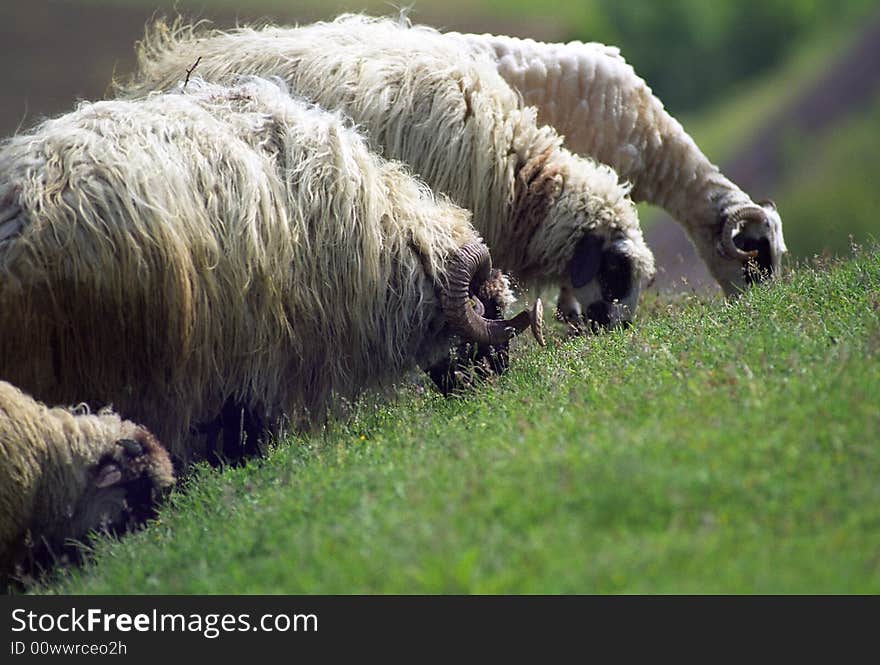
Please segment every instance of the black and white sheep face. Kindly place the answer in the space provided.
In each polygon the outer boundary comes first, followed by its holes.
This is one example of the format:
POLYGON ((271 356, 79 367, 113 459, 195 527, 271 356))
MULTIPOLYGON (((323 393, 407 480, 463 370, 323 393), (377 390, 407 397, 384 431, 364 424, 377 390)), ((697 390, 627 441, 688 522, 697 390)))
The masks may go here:
POLYGON ((603 328, 611 329, 631 322, 636 310, 644 281, 635 268, 632 243, 625 238, 608 239, 596 234, 588 233, 576 244, 567 279, 563 283, 558 303, 559 314, 566 321, 579 328, 584 324, 593 331, 603 328))
POLYGON ((753 254, 753 258, 732 257, 720 247, 717 256, 707 262, 728 297, 738 295, 746 286, 780 276, 782 256, 788 251, 782 233, 781 218, 775 204, 770 199, 759 202, 763 215, 752 216, 743 222, 733 237, 733 243, 739 250, 753 254))

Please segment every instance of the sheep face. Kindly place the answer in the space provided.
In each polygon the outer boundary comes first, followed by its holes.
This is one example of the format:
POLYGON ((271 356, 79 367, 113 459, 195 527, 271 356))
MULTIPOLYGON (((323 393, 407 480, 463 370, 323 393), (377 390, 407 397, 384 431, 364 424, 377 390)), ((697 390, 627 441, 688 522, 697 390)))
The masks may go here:
MULTIPOLYGON (((429 366, 424 369, 439 391, 444 395, 470 390, 483 381, 504 373, 509 368, 509 342, 493 345, 478 344, 460 340, 458 344, 450 348, 429 366)), ((506 311, 515 301, 509 280, 500 270, 493 269, 489 277, 472 295, 473 306, 480 315, 493 320, 502 319, 506 311)))
POLYGON ((612 328, 630 323, 634 317, 642 289, 646 287, 655 274, 654 258, 643 237, 628 184, 620 182, 617 174, 609 167, 559 149, 543 165, 540 179, 534 177, 529 184, 528 196, 537 200, 529 208, 521 207, 533 215, 543 214, 544 233, 533 235, 529 245, 529 261, 531 265, 542 265, 545 278, 553 276, 562 289, 557 308, 559 317, 581 331, 612 328), (541 187, 535 187, 533 181, 540 181, 541 187))
POLYGON ((557 307, 559 317, 579 330, 595 331, 629 325, 634 317, 642 289, 649 283, 651 275, 639 270, 638 248, 632 240, 625 237, 607 238, 595 233, 586 233, 575 246, 573 257, 569 265, 569 274, 563 280, 557 307))
POLYGON ((173 482, 172 468, 167 453, 144 428, 136 427, 129 438, 119 439, 106 451, 97 464, 86 472, 88 479, 78 503, 72 508, 71 531, 83 534, 95 529, 115 531, 148 518, 157 499, 173 482))
POLYGON ((721 238, 715 245, 717 253, 706 261, 713 275, 718 281, 728 298, 738 295, 746 286, 780 276, 782 256, 788 251, 783 237, 781 219, 775 204, 768 199, 756 204, 737 206, 725 215, 721 230, 721 238), (729 234, 730 242, 725 242, 724 234, 729 234), (744 215, 738 215, 738 211, 744 211, 744 215))
POLYGON ((759 202, 766 215, 766 220, 746 224, 738 236, 734 237, 734 241, 743 251, 757 251, 756 259, 747 263, 743 271, 745 282, 749 284, 769 278, 780 276, 782 257, 787 251, 782 232, 782 225, 781 218, 774 202, 769 200, 759 202))
POLYGON ((30 529, 34 550, 28 554, 33 561, 40 562, 64 549, 66 541, 80 539, 92 532, 120 533, 152 516, 155 503, 174 482, 173 470, 168 454, 148 431, 127 421, 121 421, 121 438, 108 442, 95 463, 78 465, 76 458, 70 468, 74 476, 68 480, 71 488, 61 500, 62 505, 48 505, 35 516, 35 523, 30 529))

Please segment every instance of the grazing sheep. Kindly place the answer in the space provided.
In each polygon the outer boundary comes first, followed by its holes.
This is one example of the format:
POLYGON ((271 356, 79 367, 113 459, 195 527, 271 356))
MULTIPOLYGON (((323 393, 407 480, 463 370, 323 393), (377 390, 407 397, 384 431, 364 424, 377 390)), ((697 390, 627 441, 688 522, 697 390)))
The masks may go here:
POLYGON ((612 169, 561 148, 561 138, 552 128, 537 126, 535 109, 522 107, 516 93, 503 81, 488 58, 480 61, 461 53, 462 49, 436 31, 424 27, 410 28, 389 20, 347 15, 332 22, 293 28, 236 29, 230 32, 206 31, 160 23, 149 32, 139 51, 140 71, 121 91, 131 96, 169 87, 198 59, 198 73, 209 80, 226 81, 239 74, 280 76, 292 90, 328 108, 341 109, 366 131, 373 144, 388 156, 405 162, 428 183, 474 213, 474 224, 491 249, 496 264, 524 284, 561 284, 575 306, 593 321, 609 327, 632 318, 642 286, 654 275, 653 257, 644 242, 633 203, 612 169))
POLYGON ((614 168, 621 177, 632 183, 632 198, 661 206, 683 225, 707 267, 729 297, 756 279, 779 274, 785 247, 780 216, 771 200, 756 203, 707 159, 693 140, 615 48, 596 43, 553 44, 502 36, 447 33, 447 37, 459 47, 470 49, 475 55, 490 57, 505 80, 522 95, 525 103, 538 107, 538 120, 552 125, 565 136, 565 144, 577 153, 588 155, 614 168))
POLYGON ((110 412, 103 411, 97 414, 78 414, 70 409, 46 407, 5 381, 0 381, 0 579, 46 563, 48 558, 61 552, 67 540, 81 539, 94 530, 121 530, 148 517, 155 501, 174 481, 171 463, 165 450, 147 430, 110 412))
POLYGON ((275 83, 254 79, 226 88, 191 80, 180 92, 87 104, 0 145, 0 374, 47 401, 112 403, 119 412, 146 425, 183 461, 206 455, 203 435, 221 413, 224 427, 276 434, 289 417, 297 427, 322 418, 333 394, 349 398, 368 388, 386 385, 415 364, 428 368, 448 348, 452 334, 480 344, 501 344, 531 323, 527 312, 511 321, 485 320, 469 296, 490 276, 490 255, 469 222, 469 213, 434 195, 398 165, 371 154, 363 138, 336 116, 294 99, 275 83))

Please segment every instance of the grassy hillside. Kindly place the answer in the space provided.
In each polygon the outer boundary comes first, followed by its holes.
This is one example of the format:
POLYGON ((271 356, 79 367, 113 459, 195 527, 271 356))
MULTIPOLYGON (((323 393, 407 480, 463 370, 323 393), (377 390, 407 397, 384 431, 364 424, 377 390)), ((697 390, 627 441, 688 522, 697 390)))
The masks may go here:
POLYGON ((403 389, 396 404, 362 403, 348 424, 334 424, 321 434, 288 440, 265 459, 237 469, 199 471, 147 529, 120 542, 99 542, 90 566, 69 573, 44 591, 82 593, 642 592, 880 593, 880 409, 880 247, 843 260, 799 268, 779 285, 755 289, 731 306, 692 299, 651 302, 632 330, 566 341, 559 332, 546 350, 526 345, 508 375, 470 397, 446 400, 413 387, 403 389))

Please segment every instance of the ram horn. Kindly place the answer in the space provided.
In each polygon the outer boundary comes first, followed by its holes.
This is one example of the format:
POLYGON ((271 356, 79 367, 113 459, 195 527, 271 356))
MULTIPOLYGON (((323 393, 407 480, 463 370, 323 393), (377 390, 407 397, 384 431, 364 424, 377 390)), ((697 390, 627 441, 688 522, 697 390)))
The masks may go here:
POLYGON ((465 339, 479 344, 498 345, 506 343, 516 334, 530 327, 539 343, 543 342, 541 308, 539 300, 531 311, 525 311, 510 320, 494 320, 484 318, 481 314, 481 308, 471 296, 471 284, 477 285, 488 279, 491 269, 491 260, 488 248, 482 242, 471 242, 461 248, 451 259, 447 271, 447 284, 441 293, 441 303, 448 323, 453 330, 465 339))
POLYGON ((527 328, 531 328, 532 335, 540 346, 547 346, 543 334, 543 305, 541 299, 537 298, 531 309, 523 311, 508 321, 508 325, 514 328, 519 332, 523 331, 527 328))
POLYGON ((758 254, 757 250, 744 251, 734 243, 734 234, 746 220, 753 220, 759 222, 766 222, 766 214, 761 207, 751 204, 746 204, 735 208, 727 214, 722 229, 719 245, 719 253, 723 256, 733 259, 738 259, 744 262, 756 258, 758 254))

